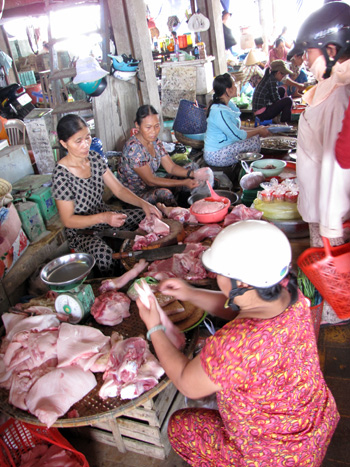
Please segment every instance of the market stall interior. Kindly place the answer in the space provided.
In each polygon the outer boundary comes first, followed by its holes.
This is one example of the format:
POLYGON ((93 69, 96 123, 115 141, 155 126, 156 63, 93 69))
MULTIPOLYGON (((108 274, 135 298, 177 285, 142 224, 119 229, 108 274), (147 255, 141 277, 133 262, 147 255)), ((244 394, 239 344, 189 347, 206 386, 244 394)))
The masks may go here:
MULTIPOLYGON (((258 29, 242 26, 240 44, 225 52, 222 24, 222 2, 162 1, 159 5, 141 0, 130 2, 87 0, 68 7, 64 1, 5 1, 0 22, 0 82, 2 99, 0 105, 0 239, 0 276, 1 350, 0 391, 1 409, 0 442, 0 464, 9 465, 38 444, 48 443, 68 449, 82 466, 110 467, 117 465, 188 466, 171 448, 167 435, 168 420, 178 408, 205 405, 216 407, 213 398, 196 401, 184 397, 164 373, 137 308, 135 289, 146 282, 166 315, 167 325, 184 345, 182 351, 190 359, 199 352, 209 337, 226 323, 209 315, 205 309, 160 293, 159 282, 177 276, 196 288, 219 291, 215 275, 204 268, 200 257, 224 228, 242 220, 256 219, 272 223, 286 234, 292 249, 292 268, 298 276, 300 290, 309 298, 322 369, 342 417, 321 467, 350 465, 347 438, 349 414, 347 399, 350 381, 348 355, 349 325, 322 327, 323 298, 297 265, 300 258, 310 246, 309 228, 298 212, 297 145, 299 119, 308 105, 300 96, 294 98, 290 122, 262 121, 252 111, 252 95, 263 74, 267 55, 250 41, 256 31, 266 49, 274 42, 268 26, 277 19, 251 1, 248 6, 252 16, 266 15, 258 29), (119 274, 102 278, 93 255, 70 248, 52 191, 52 172, 64 154, 56 133, 57 123, 63 115, 74 113, 86 120, 91 138, 91 148, 117 179, 125 142, 137 133, 134 114, 143 103, 150 103, 159 114, 159 139, 173 162, 191 177, 195 171, 198 184, 193 190, 182 187, 172 190, 177 207, 156 203, 163 219, 145 218, 132 232, 109 226, 100 230, 82 229, 85 236, 104 239, 113 252, 119 274), (229 71, 240 93, 230 101, 239 117, 241 131, 265 124, 271 135, 260 139, 261 147, 258 152, 243 152, 237 155, 237 163, 228 167, 209 167, 203 157, 208 111, 214 77, 229 71), (60 391, 71 395, 57 402, 60 391)), ((102 200, 112 212, 135 207, 119 200, 106 186, 102 200)), ((155 175, 160 178, 175 177, 160 166, 155 175)), ((305 68, 308 79, 304 89, 315 84, 314 76, 305 68)), ((238 33, 232 17, 231 24, 236 38, 238 33)))

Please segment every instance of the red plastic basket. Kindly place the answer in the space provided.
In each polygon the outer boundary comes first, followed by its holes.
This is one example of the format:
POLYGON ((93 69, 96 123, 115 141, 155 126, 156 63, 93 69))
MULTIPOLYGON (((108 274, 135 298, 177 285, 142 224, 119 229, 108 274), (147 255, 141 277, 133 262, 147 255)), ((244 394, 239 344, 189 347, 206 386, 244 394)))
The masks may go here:
MULTIPOLYGON (((322 237, 324 248, 310 248, 304 251, 299 257, 297 263, 299 267, 310 280, 322 296, 331 306, 339 318, 344 319, 350 318, 350 242, 339 246, 331 247, 328 238, 322 237)), ((350 222, 347 222, 343 227, 350 227, 350 222)))
POLYGON ((9 419, 6 423, 0 426, 0 467, 18 467, 21 462, 21 455, 33 449, 38 444, 55 445, 59 446, 67 451, 71 452, 73 458, 83 467, 90 467, 84 455, 73 448, 70 444, 60 433, 56 428, 49 428, 29 424, 13 419, 9 419))

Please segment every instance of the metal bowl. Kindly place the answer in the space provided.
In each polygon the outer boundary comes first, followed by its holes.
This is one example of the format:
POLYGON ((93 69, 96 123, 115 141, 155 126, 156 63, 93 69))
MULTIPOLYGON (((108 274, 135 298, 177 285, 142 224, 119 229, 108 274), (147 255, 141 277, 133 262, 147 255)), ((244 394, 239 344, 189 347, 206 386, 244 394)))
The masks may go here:
POLYGON ((85 253, 75 253, 56 258, 47 264, 42 270, 40 275, 43 282, 49 286, 52 289, 68 290, 77 286, 86 278, 93 267, 95 263, 95 259, 93 255, 85 253))
POLYGON ((248 153, 241 153, 236 156, 236 159, 239 161, 249 161, 247 162, 258 160, 263 158, 263 154, 251 152, 246 152, 248 153))
MULTIPOLYGON (((239 195, 236 193, 232 192, 228 190, 215 190, 215 191, 218 195, 229 199, 231 203, 231 205, 234 205, 238 203, 239 199, 239 195)), ((191 195, 187 200, 189 205, 191 205, 195 202, 201 199, 203 199, 211 195, 199 194, 194 194, 196 195, 191 195)))

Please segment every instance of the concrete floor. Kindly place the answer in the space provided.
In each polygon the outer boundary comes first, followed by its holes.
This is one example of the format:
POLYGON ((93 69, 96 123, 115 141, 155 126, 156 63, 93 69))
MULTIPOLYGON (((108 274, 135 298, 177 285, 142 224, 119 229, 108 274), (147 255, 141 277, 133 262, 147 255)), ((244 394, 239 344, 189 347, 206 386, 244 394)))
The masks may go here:
MULTIPOLYGON (((343 467, 350 466, 350 406, 349 402, 350 386, 350 323, 342 326, 329 326, 321 327, 318 343, 321 366, 326 380, 336 400, 341 418, 326 455, 321 467, 343 467)), ((63 434, 73 445, 78 450, 84 453, 91 467, 113 467, 117 466, 130 467, 184 467, 189 465, 172 451, 166 460, 160 460, 130 452, 122 454, 114 447, 86 439, 73 437, 69 430, 63 430, 63 434)))

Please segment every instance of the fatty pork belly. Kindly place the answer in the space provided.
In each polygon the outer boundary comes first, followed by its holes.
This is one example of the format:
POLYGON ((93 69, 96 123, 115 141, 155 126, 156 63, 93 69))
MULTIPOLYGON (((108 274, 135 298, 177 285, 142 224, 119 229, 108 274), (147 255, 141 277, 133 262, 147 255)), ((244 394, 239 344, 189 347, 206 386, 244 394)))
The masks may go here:
POLYGON ((125 294, 121 292, 112 291, 108 291, 95 298, 94 303, 91 308, 91 315, 93 316, 97 323, 104 325, 110 326, 114 326, 122 322, 124 318, 126 318, 130 316, 129 310, 130 306, 130 300, 125 294))
POLYGON ((66 323, 62 323, 60 327, 57 344, 57 349, 58 367, 66 367, 71 365, 78 366, 85 371, 92 369, 96 361, 101 358, 104 354, 108 354, 110 350, 110 337, 106 336, 99 330, 89 326, 79 325, 74 325, 66 323))
POLYGON ((123 399, 132 399, 140 395, 153 387, 158 383, 158 379, 165 373, 157 360, 150 352, 147 341, 140 337, 133 337, 124 340, 119 338, 113 345, 110 354, 106 370, 103 376, 104 383, 100 389, 99 396, 103 399, 119 396, 123 399))
POLYGON ((160 281, 159 273, 163 273, 168 277, 177 277, 186 280, 199 280, 207 277, 207 273, 200 258, 201 254, 207 247, 200 244, 188 243, 183 253, 179 254, 175 254, 172 258, 152 262, 144 276, 150 276, 160 281))
POLYGON ((29 411, 48 427, 52 426, 58 418, 66 413, 72 405, 80 400, 92 390, 97 384, 95 377, 91 371, 84 371, 78 367, 67 367, 65 368, 57 368, 38 379, 35 384, 31 387, 27 397, 27 404, 29 411))

